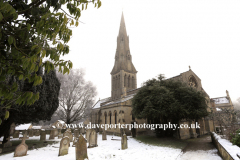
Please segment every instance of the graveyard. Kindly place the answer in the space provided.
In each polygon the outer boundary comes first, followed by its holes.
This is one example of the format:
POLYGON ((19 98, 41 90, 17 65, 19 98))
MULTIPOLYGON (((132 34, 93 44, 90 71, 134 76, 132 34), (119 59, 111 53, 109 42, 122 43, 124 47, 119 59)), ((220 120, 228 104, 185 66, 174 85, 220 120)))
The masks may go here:
MULTIPOLYGON (((172 139, 172 143, 169 139, 164 140, 166 141, 152 137, 140 136, 136 138, 123 134, 123 136, 106 135, 106 132, 98 133, 94 130, 88 130, 84 133, 79 133, 79 130, 74 130, 68 129, 63 132, 56 132, 56 129, 46 131, 42 130, 40 135, 35 133, 29 137, 29 132, 24 132, 19 134, 19 138, 9 138, 12 145, 21 140, 21 143, 17 147, 15 146, 15 151, 4 152, 8 147, 3 147, 3 151, 0 155, 0 159, 9 160, 16 160, 20 159, 29 160, 65 160, 74 159, 79 160, 83 159, 96 160, 111 159, 120 160, 135 159, 137 160, 150 159, 154 160, 159 158, 173 160, 178 159, 178 160, 191 158, 192 159, 206 159, 219 160, 221 159, 217 153, 216 149, 205 151, 194 151, 183 153, 182 150, 186 145, 186 141, 176 140, 172 139), (32 142, 36 143, 33 148, 32 142), (46 145, 37 145, 43 143, 46 145)), ((1 137, 1 142, 4 137, 1 137)))

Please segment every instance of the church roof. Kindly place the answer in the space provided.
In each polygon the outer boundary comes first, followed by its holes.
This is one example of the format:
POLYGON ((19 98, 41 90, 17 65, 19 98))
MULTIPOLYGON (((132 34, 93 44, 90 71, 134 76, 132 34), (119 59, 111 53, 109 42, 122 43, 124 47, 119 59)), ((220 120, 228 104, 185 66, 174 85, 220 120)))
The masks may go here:
POLYGON ((120 99, 113 101, 110 102, 103 105, 104 106, 110 105, 113 104, 121 103, 129 100, 133 98, 135 94, 131 94, 131 95, 126 96, 120 99))
POLYGON ((96 109, 102 107, 99 105, 102 105, 100 104, 111 100, 111 97, 107 97, 109 98, 101 99, 102 100, 99 99, 92 108, 92 109, 96 109))

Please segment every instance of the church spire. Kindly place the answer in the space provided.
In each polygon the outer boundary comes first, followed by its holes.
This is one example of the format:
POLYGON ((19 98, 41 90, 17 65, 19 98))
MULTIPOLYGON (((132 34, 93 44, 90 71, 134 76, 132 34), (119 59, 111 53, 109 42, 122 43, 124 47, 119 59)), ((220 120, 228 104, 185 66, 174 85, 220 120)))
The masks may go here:
POLYGON ((122 14, 120 24, 119 33, 117 39, 117 47, 115 55, 115 61, 114 66, 111 72, 112 78, 112 98, 113 100, 126 96, 128 90, 136 89, 137 85, 137 79, 136 74, 137 72, 132 62, 132 57, 130 53, 129 42, 129 37, 127 34, 125 22, 124 17, 122 12, 122 14))

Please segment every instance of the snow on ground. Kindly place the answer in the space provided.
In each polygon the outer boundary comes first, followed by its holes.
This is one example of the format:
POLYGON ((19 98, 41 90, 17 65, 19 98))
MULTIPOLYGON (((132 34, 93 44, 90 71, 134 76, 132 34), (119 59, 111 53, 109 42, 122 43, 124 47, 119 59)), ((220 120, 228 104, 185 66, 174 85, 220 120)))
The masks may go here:
MULTIPOLYGON (((102 137, 100 134, 98 137, 98 147, 92 148, 87 149, 89 160, 104 160, 108 159, 119 160, 130 160, 128 159, 135 160, 155 160, 159 159, 168 160, 176 160, 178 157, 178 160, 189 160, 193 159, 210 160, 208 159, 214 160, 218 160, 222 159, 216 156, 215 155, 215 151, 200 151, 188 152, 182 155, 181 149, 177 149, 166 147, 154 146, 145 144, 130 137, 128 137, 128 149, 124 150, 120 150, 121 145, 121 141, 111 140, 112 136, 115 139, 120 139, 120 137, 107 135, 107 141, 102 141, 102 137)), ((46 147, 28 151, 27 156, 21 157, 13 157, 13 153, 8 154, 0 156, 0 159, 9 160, 66 160, 75 159, 75 147, 71 147, 69 149, 68 155, 58 157, 59 148, 60 144, 58 143, 50 145, 46 147)), ((30 139, 41 139, 38 137, 30 137, 30 139)), ((60 139, 54 139, 60 142, 60 139)), ((50 137, 47 135, 47 139, 50 137)), ((72 146, 72 141, 70 145, 72 146)), ((13 140, 15 139, 10 139, 13 140)))
POLYGON ((177 160, 222 160, 222 158, 217 154, 218 150, 216 149, 212 150, 206 151, 201 150, 195 151, 189 151, 183 154, 181 154, 177 160))

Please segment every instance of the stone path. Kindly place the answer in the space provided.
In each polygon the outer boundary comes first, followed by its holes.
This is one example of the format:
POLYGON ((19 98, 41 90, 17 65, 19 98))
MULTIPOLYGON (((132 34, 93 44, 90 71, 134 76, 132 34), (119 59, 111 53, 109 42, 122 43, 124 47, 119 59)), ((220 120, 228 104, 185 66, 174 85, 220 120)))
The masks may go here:
POLYGON ((192 160, 198 159, 205 160, 210 160, 208 159, 215 160, 222 160, 222 159, 218 153, 217 149, 216 149, 211 140, 211 136, 209 135, 204 135, 199 138, 191 139, 187 140, 188 142, 187 146, 183 149, 182 153, 178 158, 178 160, 186 160, 190 158, 192 160))

